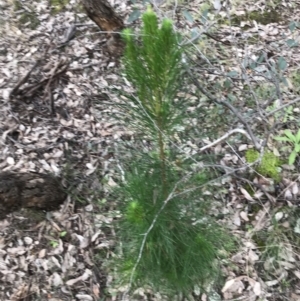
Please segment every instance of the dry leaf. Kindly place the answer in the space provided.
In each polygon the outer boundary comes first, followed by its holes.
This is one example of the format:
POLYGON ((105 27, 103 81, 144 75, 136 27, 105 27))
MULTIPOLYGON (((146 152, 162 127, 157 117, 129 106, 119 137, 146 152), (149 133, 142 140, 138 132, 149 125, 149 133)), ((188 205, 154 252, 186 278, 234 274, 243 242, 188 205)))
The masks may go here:
POLYGON ((259 282, 255 282, 255 285, 253 287, 253 292, 254 292, 256 296, 260 296, 261 294, 261 284, 259 282))
POLYGON ((254 200, 250 195, 244 188, 240 188, 240 190, 244 196, 247 200, 255 202, 254 201, 254 200))
POLYGON ((231 279, 227 281, 226 282, 223 288, 222 289, 223 294, 225 292, 235 283, 235 279, 231 279))
POLYGON ((243 211, 241 211, 240 214, 241 218, 245 221, 249 221, 249 219, 247 213, 243 211))

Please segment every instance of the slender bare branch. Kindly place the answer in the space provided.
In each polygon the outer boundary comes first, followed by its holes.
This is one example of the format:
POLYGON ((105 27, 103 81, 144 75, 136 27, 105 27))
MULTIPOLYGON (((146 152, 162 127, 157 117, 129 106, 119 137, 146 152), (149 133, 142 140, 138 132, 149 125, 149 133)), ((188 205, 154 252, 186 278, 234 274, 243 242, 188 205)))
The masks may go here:
POLYGON ((271 116, 272 115, 281 110, 282 110, 287 107, 291 105, 300 101, 300 98, 296 98, 296 99, 279 107, 271 111, 264 115, 267 117, 271 116))
POLYGON ((220 104, 228 108, 237 116, 241 123, 245 126, 250 137, 254 145, 257 150, 260 150, 261 146, 254 135, 251 128, 248 123, 244 120, 244 118, 230 103, 225 100, 221 100, 217 99, 208 91, 204 88, 203 88, 199 82, 193 75, 189 69, 187 69, 187 72, 193 81, 196 86, 204 95, 208 97, 208 99, 214 102, 215 103, 220 104))
POLYGON ((241 129, 233 129, 225 134, 221 137, 209 144, 201 148, 200 147, 200 152, 201 152, 218 144, 222 141, 226 139, 230 136, 235 133, 239 133, 244 135, 250 140, 252 140, 250 136, 245 130, 241 129))

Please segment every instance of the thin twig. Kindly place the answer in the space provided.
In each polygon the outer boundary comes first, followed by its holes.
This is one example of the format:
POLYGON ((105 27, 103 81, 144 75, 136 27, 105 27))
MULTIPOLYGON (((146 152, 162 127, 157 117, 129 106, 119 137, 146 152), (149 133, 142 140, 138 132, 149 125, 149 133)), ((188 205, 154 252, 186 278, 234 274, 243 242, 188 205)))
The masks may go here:
POLYGON ((56 115, 55 114, 54 100, 53 95, 51 89, 51 85, 58 69, 65 63, 63 60, 60 60, 54 67, 50 72, 50 77, 47 84, 45 88, 45 99, 48 95, 48 99, 50 103, 49 105, 52 116, 56 115))
POLYGON ((242 124, 246 127, 248 134, 249 134, 254 145, 257 150, 260 150, 261 146, 260 144, 255 137, 249 125, 244 119, 244 118, 230 103, 225 100, 220 100, 216 99, 213 95, 204 88, 201 85, 198 81, 193 75, 189 69, 187 69, 187 72, 191 78, 198 89, 213 102, 225 106, 231 110, 238 118, 242 124))
POLYGON ((201 152, 218 144, 222 141, 226 139, 230 136, 235 133, 239 133, 244 135, 250 140, 252 140, 250 136, 245 130, 241 129, 233 129, 225 134, 221 137, 209 144, 201 148, 200 147, 200 152, 201 152))
MULTIPOLYGON (((47 82, 50 78, 51 77, 47 77, 40 82, 36 84, 29 87, 28 88, 24 93, 25 96, 31 96, 34 91, 38 89, 47 82)), ((66 64, 65 66, 54 75, 54 77, 58 76, 66 72, 68 68, 69 64, 66 64)))
POLYGON ((27 73, 18 83, 13 89, 10 93, 9 98, 10 99, 17 93, 19 89, 28 79, 35 68, 39 65, 43 58, 45 58, 46 54, 48 53, 49 49, 50 46, 48 45, 45 50, 42 56, 38 59, 37 60, 33 66, 27 73))
POLYGON ((27 73, 18 83, 13 89, 10 93, 9 98, 11 99, 14 95, 15 97, 15 95, 21 86, 27 81, 31 74, 37 67, 40 64, 41 60, 42 59, 38 59, 33 66, 27 73))
POLYGON ((265 113, 265 117, 268 117, 285 108, 291 105, 300 101, 300 98, 296 98, 296 99, 288 103, 283 105, 278 108, 277 108, 270 112, 266 114, 265 113))
POLYGON ((158 212, 156 214, 150 226, 147 231, 143 234, 144 236, 139 252, 137 260, 131 272, 130 279, 130 281, 127 289, 124 293, 122 299, 124 301, 130 290, 132 286, 133 282, 133 278, 138 265, 139 264, 142 257, 142 255, 146 242, 147 238, 149 234, 153 228, 159 216, 164 209, 165 207, 171 199, 175 197, 176 195, 174 194, 180 182, 181 183, 182 182, 184 178, 183 178, 174 185, 173 189, 166 199, 165 200, 162 205, 158 212))

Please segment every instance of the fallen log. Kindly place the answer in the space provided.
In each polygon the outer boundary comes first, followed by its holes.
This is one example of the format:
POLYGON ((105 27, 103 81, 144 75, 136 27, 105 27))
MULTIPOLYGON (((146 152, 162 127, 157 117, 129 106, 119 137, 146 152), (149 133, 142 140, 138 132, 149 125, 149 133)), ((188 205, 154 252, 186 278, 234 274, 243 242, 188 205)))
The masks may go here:
POLYGON ((63 188, 59 178, 49 174, 33 173, 22 173, 4 172, 0 174, 0 219, 4 219, 7 214, 22 208, 33 208, 46 210, 48 211, 56 209, 63 203, 66 198, 66 194, 63 188))
POLYGON ((122 19, 114 10, 107 0, 82 0, 82 4, 86 11, 89 18, 96 23, 101 30, 106 32, 108 40, 106 44, 108 52, 112 55, 119 56, 123 53, 124 47, 124 43, 122 40, 120 33, 125 27, 122 19))

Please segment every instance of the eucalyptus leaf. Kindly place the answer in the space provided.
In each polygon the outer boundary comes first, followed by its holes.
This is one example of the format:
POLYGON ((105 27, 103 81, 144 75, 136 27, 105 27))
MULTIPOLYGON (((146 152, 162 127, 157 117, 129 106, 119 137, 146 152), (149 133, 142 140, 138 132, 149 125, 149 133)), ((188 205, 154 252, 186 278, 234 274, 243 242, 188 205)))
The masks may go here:
POLYGON ((192 28, 191 33, 191 38, 194 39, 199 36, 199 30, 196 28, 192 28))
POLYGON ((227 79, 226 79, 223 85, 225 87, 223 88, 229 89, 231 86, 231 81, 230 81, 227 79))
POLYGON ((289 28, 292 33, 297 27, 297 25, 295 21, 293 21, 289 23, 289 28))
POLYGON ((183 13, 184 16, 188 22, 193 23, 194 21, 194 19, 190 13, 186 10, 184 10, 183 13))
POLYGON ((202 13, 201 20, 204 24, 207 22, 208 12, 209 14, 209 9, 205 9, 202 13))
POLYGON ((278 66, 281 71, 284 71, 285 70, 287 66, 287 62, 286 61, 283 57, 279 57, 278 62, 278 66))
MULTIPOLYGON (((249 68, 253 70, 257 67, 257 63, 255 62, 251 62, 249 66, 249 68)), ((256 70, 259 72, 261 71, 256 70)))
POLYGON ((287 80, 286 77, 282 77, 281 80, 284 85, 288 87, 289 85, 287 80))
POLYGON ((229 93, 228 96, 227 95, 229 101, 232 102, 236 100, 236 98, 233 94, 229 93))
POLYGON ((288 39, 286 42, 289 47, 296 47, 300 44, 298 42, 293 39, 288 39))
POLYGON ((244 68, 248 67, 249 63, 249 59, 247 58, 248 57, 244 58, 242 62, 242 65, 244 68))
POLYGON ((141 11, 137 9, 133 10, 133 12, 129 15, 128 19, 128 23, 131 23, 137 20, 141 15, 141 11))
POLYGON ((263 62, 265 58, 265 54, 263 53, 262 53, 257 60, 258 65, 259 64, 263 62))
POLYGON ((239 75, 237 71, 231 71, 227 73, 227 76, 235 78, 239 76, 237 75, 239 75))

